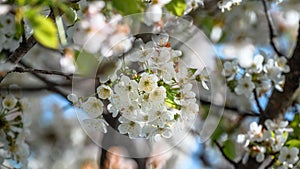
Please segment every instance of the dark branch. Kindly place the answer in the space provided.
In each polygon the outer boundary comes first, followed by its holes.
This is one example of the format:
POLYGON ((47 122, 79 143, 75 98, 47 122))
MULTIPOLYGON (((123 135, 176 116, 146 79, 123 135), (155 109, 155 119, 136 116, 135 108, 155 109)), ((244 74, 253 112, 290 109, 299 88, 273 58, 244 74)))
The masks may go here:
POLYGON ((274 42, 274 40, 277 36, 276 32, 275 34, 274 24, 273 24, 271 16, 268 10, 267 4, 266 0, 262 0, 263 6, 267 21, 269 30, 269 35, 270 43, 273 49, 278 56, 284 56, 277 48, 274 42))
MULTIPOLYGON (((244 116, 250 116, 257 117, 260 115, 256 113, 253 111, 241 111, 236 107, 232 107, 225 105, 225 107, 223 107, 227 110, 231 110, 230 111, 239 113, 239 115, 244 116)), ((217 106, 215 107, 219 107, 221 106, 214 103, 209 102, 211 101, 204 100, 200 98, 197 98, 200 100, 201 104, 208 105, 217 106)))
POLYGON ((26 73, 24 72, 32 73, 45 74, 49 75, 53 75, 62 76, 69 80, 71 80, 73 76, 73 74, 66 74, 59 71, 43 70, 39 69, 29 68, 16 67, 16 68, 6 73, 18 72, 19 73, 26 73))
MULTIPOLYGON (((67 98, 67 95, 61 91, 56 87, 54 87, 58 84, 56 83, 55 83, 51 81, 50 81, 44 77, 34 72, 31 72, 31 74, 35 76, 37 78, 45 83, 49 88, 49 90, 50 90, 59 94, 66 98, 67 98)), ((31 67, 24 62, 22 61, 20 61, 19 64, 28 69, 31 69, 31 67)))
POLYGON ((36 39, 32 36, 27 39, 23 39, 21 43, 20 42, 20 46, 16 49, 14 53, 11 54, 8 58, 8 60, 15 64, 17 64, 30 49, 37 43, 36 39))
POLYGON ((290 68, 290 72, 285 75, 285 84, 283 88, 283 92, 280 92, 276 90, 274 90, 270 98, 264 113, 260 115, 260 124, 263 124, 266 119, 269 119, 282 118, 287 109, 292 105, 293 101, 293 96, 296 91, 299 87, 300 69, 300 30, 299 28, 296 46, 294 52, 292 56, 288 61, 288 64, 290 68))
POLYGON ((257 90, 255 88, 253 91, 254 95, 254 97, 255 101, 260 113, 263 114, 264 114, 264 111, 261 106, 259 102, 259 99, 257 94, 257 90))
POLYGON ((225 153, 223 150, 223 147, 216 141, 213 142, 216 144, 220 151, 223 157, 231 164, 236 168, 237 168, 238 164, 234 161, 229 158, 225 153))

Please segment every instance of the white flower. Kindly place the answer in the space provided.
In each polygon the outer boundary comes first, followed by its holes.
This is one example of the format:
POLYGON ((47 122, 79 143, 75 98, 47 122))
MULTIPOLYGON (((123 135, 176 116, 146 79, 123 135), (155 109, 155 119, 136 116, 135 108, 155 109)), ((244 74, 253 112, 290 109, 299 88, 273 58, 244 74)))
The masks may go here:
POLYGON ((171 129, 169 127, 165 127, 163 128, 158 128, 151 133, 152 137, 153 137, 154 141, 158 142, 159 141, 163 138, 171 138, 173 134, 171 129))
POLYGON ((207 90, 209 90, 209 88, 206 83, 209 81, 209 76, 207 68, 205 68, 199 73, 201 74, 197 75, 196 80, 200 81, 198 80, 200 80, 203 88, 207 90))
POLYGON ((156 22, 159 22, 161 20, 162 14, 162 6, 158 4, 154 4, 156 5, 152 5, 146 10, 145 17, 145 22, 147 25, 151 25, 156 22))
POLYGON ((246 97, 250 97, 252 93, 252 92, 255 87, 254 82, 253 84, 251 76, 244 76, 244 77, 239 80, 238 79, 238 84, 235 88, 235 93, 239 95, 240 95, 244 94, 246 97))
POLYGON ((280 152, 280 154, 278 158, 278 160, 282 163, 287 162, 285 163, 291 164, 295 164, 299 159, 298 155, 299 153, 299 149, 295 147, 293 147, 290 149, 287 147, 283 147, 280 152))
POLYGON ((264 72, 268 73, 267 74, 267 78, 269 78, 274 84, 276 89, 280 91, 283 91, 282 86, 282 85, 284 82, 285 78, 282 74, 282 72, 279 67, 275 66, 275 61, 273 59, 269 59, 267 63, 264 67, 264 72))
POLYGON ((192 101, 182 101, 181 104, 181 111, 180 109, 183 119, 188 120, 194 120, 196 116, 199 111, 199 105, 196 103, 192 101))
POLYGON ((103 113, 103 104, 100 100, 95 97, 89 97, 87 101, 85 101, 82 105, 83 110, 88 113, 88 114, 91 118, 95 118, 99 116, 103 113))
POLYGON ((160 87, 157 87, 152 90, 149 95, 149 99, 154 102, 163 102, 166 97, 166 89, 162 86, 158 86, 160 87))
POLYGON ((112 91, 110 87, 106 85, 102 85, 97 88, 97 93, 99 97, 99 98, 103 99, 107 99, 111 97, 112 93, 112 91))
POLYGON ((165 83, 170 83, 176 75, 176 70, 175 72, 174 66, 172 62, 169 62, 159 67, 157 71, 160 76, 161 74, 161 76, 165 83))
POLYGON ((192 90, 193 85, 190 83, 186 83, 188 84, 184 84, 182 88, 180 98, 184 100, 188 100, 191 99, 195 101, 194 98, 195 100, 196 95, 192 90))
POLYGON ((152 56, 153 56, 154 51, 155 51, 154 47, 154 43, 152 41, 148 42, 145 45, 144 43, 141 39, 137 39, 135 42, 135 46, 126 56, 126 58, 130 61, 137 62, 145 62, 152 56))
POLYGON ((263 136, 262 131, 262 126, 257 124, 256 122, 253 122, 250 124, 250 128, 248 132, 248 135, 250 139, 250 141, 261 141, 263 136))
POLYGON ((254 58, 250 68, 248 69, 249 73, 260 73, 263 69, 263 63, 264 57, 261 55, 256 55, 254 58))
POLYGON ((279 124, 273 122, 272 120, 268 119, 265 122, 265 126, 266 126, 268 130, 274 130, 276 134, 282 134, 284 132, 293 132, 293 129, 291 128, 287 128, 288 124, 288 121, 280 121, 279 124))
POLYGON ((146 93, 150 93, 153 89, 157 87, 158 78, 157 76, 153 74, 143 73, 141 76, 141 77, 140 81, 138 85, 138 89, 141 91, 145 91, 146 93))
POLYGON ((257 147, 257 151, 259 151, 257 155, 256 156, 256 161, 259 162, 259 163, 264 161, 265 157, 266 148, 262 146, 257 146, 256 149, 257 147))
POLYGON ((134 39, 130 37, 129 36, 127 33, 121 32, 116 32, 108 37, 108 39, 103 44, 101 48, 101 52, 103 56, 108 57, 115 55, 115 56, 119 56, 124 53, 125 53, 130 50, 132 46, 132 42, 134 39))
POLYGON ((287 64, 287 59, 284 57, 281 57, 277 58, 275 62, 275 66, 279 68, 282 72, 287 73, 290 71, 290 68, 287 64))
POLYGON ((237 136, 237 142, 240 144, 244 144, 244 147, 247 147, 249 145, 250 141, 248 138, 248 135, 240 134, 237 136))
POLYGON ((7 95, 2 101, 2 106, 7 109, 10 110, 14 108, 15 108, 16 105, 18 100, 12 95, 7 95))
POLYGON ((271 146, 273 151, 276 152, 280 151, 281 150, 283 145, 284 145, 287 140, 287 137, 283 135, 276 135, 274 139, 270 139, 272 140, 271 144, 272 142, 271 146))
POLYGON ((83 122, 83 124, 87 126, 89 128, 98 132, 99 131, 105 133, 107 133, 107 129, 108 123, 103 119, 84 119, 83 122))
POLYGON ((160 110, 150 113, 149 120, 154 120, 150 123, 156 126, 159 126, 161 128, 165 127, 166 124, 170 122, 170 120, 172 120, 174 116, 173 115, 170 111, 164 110, 160 110))
POLYGON ((161 33, 157 35, 152 35, 152 37, 151 37, 153 42, 154 42, 156 46, 160 47, 164 47, 168 44, 169 40, 169 35, 166 33, 161 33))
POLYGON ((241 0, 231 0, 231 1, 234 5, 238 5, 243 1, 241 0))
POLYGON ((119 132, 122 134, 127 134, 128 132, 129 138, 137 138, 141 132, 141 128, 140 124, 133 121, 131 121, 121 116, 119 119, 119 120, 121 123, 118 127, 119 132))
POLYGON ((0 4, 0 15, 4 15, 8 13, 11 8, 11 6, 10 5, 0 4))
POLYGON ((203 0, 185 0, 186 2, 186 9, 184 13, 184 15, 188 14, 191 10, 196 9, 200 6, 198 5, 203 6, 204 6, 204 4, 203 0))
POLYGON ((220 8, 223 13, 225 10, 225 9, 229 11, 231 10, 232 2, 233 1, 227 0, 222 0, 218 2, 218 5, 217 3, 219 10, 220 8))
POLYGON ((77 95, 73 93, 72 93, 68 95, 67 98, 67 99, 73 103, 74 104, 78 103, 79 100, 77 95))
POLYGON ((227 61, 224 63, 224 67, 223 74, 227 77, 227 81, 228 79, 229 81, 234 79, 239 70, 238 68, 237 61, 235 60, 231 62, 227 61))

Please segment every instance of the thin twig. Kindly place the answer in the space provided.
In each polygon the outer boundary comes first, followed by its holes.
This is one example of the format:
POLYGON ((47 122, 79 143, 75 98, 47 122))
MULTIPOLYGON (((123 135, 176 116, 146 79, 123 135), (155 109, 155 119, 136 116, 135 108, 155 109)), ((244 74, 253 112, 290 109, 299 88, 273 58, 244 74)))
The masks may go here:
POLYGON ((276 161, 276 158, 273 158, 271 162, 265 167, 267 169, 271 167, 276 161))
MULTIPOLYGON (((58 83, 55 83, 51 81, 50 81, 42 76, 34 72, 31 72, 31 74, 38 78, 40 80, 44 82, 49 88, 49 90, 50 90, 59 94, 66 98, 67 98, 67 95, 61 91, 57 88, 54 86, 58 83)), ((22 61, 20 61, 19 64, 26 68, 30 68, 28 69, 32 68, 24 62, 22 61)))
POLYGON ((278 37, 277 36, 276 32, 275 34, 274 24, 273 24, 271 16, 268 10, 267 4, 266 0, 262 0, 263 6, 267 21, 268 24, 269 32, 270 43, 273 49, 278 56, 284 56, 277 48, 274 42, 274 38, 278 37))
MULTIPOLYGON (((241 111, 236 107, 231 107, 227 105, 226 106, 225 104, 224 109, 229 110, 233 112, 236 112, 243 116, 250 116, 257 117, 260 115, 256 113, 257 112, 251 111, 241 111)), ((202 98, 198 98, 202 104, 209 105, 217 107, 223 107, 220 105, 218 105, 209 101, 201 99, 202 98)))
POLYGON ((264 112, 264 111, 259 102, 259 97, 258 99, 257 91, 255 88, 253 91, 254 95, 254 97, 255 101, 260 113, 263 114, 264 112))
POLYGON ((213 142, 216 144, 220 151, 223 157, 231 164, 236 168, 238 165, 235 161, 232 160, 227 156, 223 150, 223 147, 216 141, 213 142))
POLYGON ((69 80, 71 80, 73 76, 73 74, 66 74, 59 71, 44 70, 40 69, 28 68, 16 67, 16 68, 6 73, 18 72, 19 73, 26 73, 24 72, 33 73, 44 74, 51 75, 55 75, 62 76, 69 80))

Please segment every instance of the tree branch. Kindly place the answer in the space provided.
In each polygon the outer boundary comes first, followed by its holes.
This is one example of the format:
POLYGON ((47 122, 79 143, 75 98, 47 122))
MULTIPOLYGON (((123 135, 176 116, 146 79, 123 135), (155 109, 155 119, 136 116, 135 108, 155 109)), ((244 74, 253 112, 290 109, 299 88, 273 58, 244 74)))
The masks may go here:
POLYGON ((266 16, 267 21, 269 30, 269 35, 270 43, 273 49, 278 56, 284 56, 277 48, 274 42, 274 38, 278 37, 277 36, 277 34, 275 32, 274 24, 273 24, 271 16, 268 10, 267 4, 266 0, 262 0, 264 11, 264 12, 266 16))
POLYGON ((59 71, 44 70, 31 68, 16 67, 16 68, 6 73, 18 72, 19 73, 26 73, 24 72, 33 73, 43 74, 52 75, 62 76, 64 77, 68 80, 71 80, 73 76, 73 74, 66 74, 59 71))
MULTIPOLYGON (((257 117, 260 115, 258 114, 253 111, 241 111, 236 107, 232 107, 225 105, 224 109, 225 108, 227 110, 228 110, 239 113, 239 115, 244 116, 250 116, 257 117)), ((201 99, 202 98, 197 98, 200 100, 201 104, 208 105, 217 106, 215 107, 220 107, 220 105, 218 105, 209 101, 201 99)))
POLYGON ((216 141, 213 142, 216 144, 222 155, 226 160, 236 168, 237 168, 238 164, 234 161, 232 160, 228 157, 227 156, 223 150, 223 147, 216 141))
MULTIPOLYGON (((45 83, 49 88, 49 90, 50 90, 59 94, 66 98, 67 98, 67 94, 64 93, 54 86, 58 85, 56 84, 58 83, 55 83, 51 81, 50 81, 44 77, 34 72, 31 72, 33 76, 34 75, 37 78, 45 83)), ((24 62, 22 61, 20 61, 19 64, 28 69, 31 69, 31 67, 24 62)))
POLYGON ((261 106, 259 102, 259 99, 257 94, 257 90, 255 89, 253 90, 254 96, 254 98, 257 106, 259 110, 260 114, 264 114, 264 111, 261 106))
POLYGON ((288 64, 290 68, 290 72, 286 74, 285 83, 284 87, 283 88, 283 92, 280 92, 276 90, 274 90, 270 98, 264 113, 263 112, 260 116, 260 124, 263 124, 266 119, 269 119, 282 118, 282 117, 288 108, 292 105, 293 99, 293 95, 299 87, 300 69, 300 30, 299 28, 296 46, 294 52, 292 56, 288 61, 288 64))

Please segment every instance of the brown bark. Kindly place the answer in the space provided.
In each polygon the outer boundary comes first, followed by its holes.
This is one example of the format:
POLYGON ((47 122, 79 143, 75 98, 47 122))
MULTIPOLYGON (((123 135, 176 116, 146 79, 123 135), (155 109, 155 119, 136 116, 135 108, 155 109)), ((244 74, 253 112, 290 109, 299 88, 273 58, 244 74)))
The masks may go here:
POLYGON ((265 112, 260 115, 260 123, 263 124, 263 122, 267 119, 274 119, 282 117, 289 107, 291 107, 293 94, 295 93, 299 86, 300 70, 300 28, 298 31, 297 43, 292 56, 288 61, 288 65, 290 66, 290 72, 285 75, 286 77, 283 93, 276 90, 274 90, 270 98, 267 106, 265 110, 265 112))

